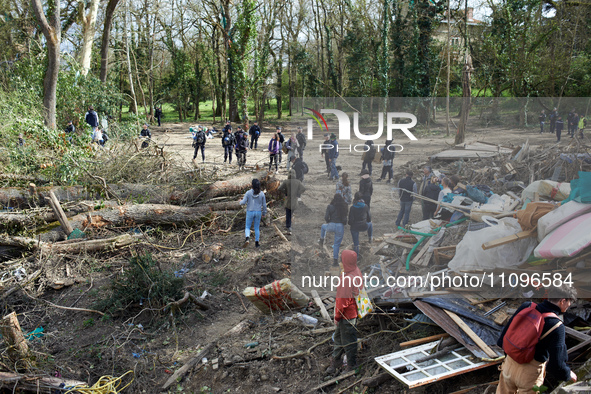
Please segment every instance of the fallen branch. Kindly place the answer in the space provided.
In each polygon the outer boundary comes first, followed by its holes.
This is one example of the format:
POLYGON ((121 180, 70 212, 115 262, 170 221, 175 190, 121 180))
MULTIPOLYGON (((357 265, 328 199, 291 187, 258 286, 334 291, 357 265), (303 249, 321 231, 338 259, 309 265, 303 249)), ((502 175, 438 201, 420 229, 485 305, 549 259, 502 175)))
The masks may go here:
POLYGON ((272 225, 274 228, 276 232, 280 237, 283 241, 288 242, 290 241, 285 237, 285 236, 279 229, 275 223, 272 223, 272 225))
POLYGON ((215 342, 211 342, 202 349, 196 356, 191 359, 174 373, 165 383, 162 387, 162 390, 166 390, 172 385, 177 382, 181 380, 183 376, 189 372, 194 366, 214 348, 216 344, 215 342))
POLYGON ((17 387, 20 389, 37 393, 49 393, 62 392, 64 391, 63 387, 88 387, 85 382, 68 379, 58 378, 39 375, 29 375, 6 372, 0 372, 0 387, 8 389, 11 393, 17 387))
POLYGON ((39 298, 31 296, 27 292, 23 290, 23 293, 28 297, 36 301, 39 301, 46 304, 59 309, 75 311, 86 312, 95 313, 99 314, 102 316, 106 315, 104 313, 96 310, 80 308, 72 307, 61 306, 39 298))
POLYGON ((321 345, 325 343, 326 343, 332 339, 332 337, 328 337, 322 341, 313 345, 305 351, 299 351, 294 354, 283 356, 275 356, 275 355, 271 358, 278 360, 284 360, 303 356, 310 355, 311 355, 312 350, 321 345))
POLYGON ((177 301, 171 302, 161 309, 161 311, 165 311, 169 309, 178 310, 180 307, 182 305, 188 301, 191 301, 201 309, 206 310, 210 309, 208 305, 200 301, 193 295, 190 292, 186 291, 182 299, 177 301))
POLYGON ((249 312, 248 311, 239 293, 235 291, 232 291, 222 290, 224 293, 229 294, 235 294, 239 299, 245 311, 245 312, 249 312))

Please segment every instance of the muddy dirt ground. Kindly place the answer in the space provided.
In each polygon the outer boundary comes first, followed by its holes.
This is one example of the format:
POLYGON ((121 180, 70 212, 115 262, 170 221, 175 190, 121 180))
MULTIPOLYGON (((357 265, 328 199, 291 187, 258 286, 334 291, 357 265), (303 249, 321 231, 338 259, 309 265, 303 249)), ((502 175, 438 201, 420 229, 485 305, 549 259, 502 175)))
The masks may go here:
MULTIPOLYGON (((149 242, 120 253, 50 260, 58 269, 71 272, 78 283, 60 290, 48 290, 45 299, 55 304, 90 308, 107 295, 110 281, 126 269, 130 255, 150 251, 162 269, 176 271, 185 268, 185 289, 198 296, 206 290, 209 294, 203 299, 211 306, 206 312, 189 305, 172 317, 144 305, 131 305, 109 319, 95 314, 50 308, 20 293, 7 299, 22 315, 21 324, 25 333, 44 326, 45 336, 32 342, 31 346, 38 354, 40 370, 45 373, 95 383, 103 375, 119 376, 129 370, 134 370, 134 380, 124 393, 157 393, 168 378, 210 342, 217 341, 217 348, 207 356, 208 364, 198 363, 184 379, 172 385, 168 392, 197 393, 251 392, 268 393, 304 393, 328 379, 324 373, 331 355, 330 333, 316 334, 296 323, 283 321, 287 313, 263 315, 240 294, 246 286, 261 286, 281 278, 308 273, 323 273, 331 261, 320 252, 312 266, 292 266, 292 245, 283 242, 270 227, 262 227, 261 249, 242 249, 244 222, 236 219, 229 231, 224 224, 199 234, 199 228, 173 231, 155 231, 148 236, 149 242), (200 258, 202 250, 216 241, 223 243, 223 254, 217 259, 205 264, 200 258), (306 354, 296 354, 317 344, 319 345, 306 354), (217 370, 210 363, 215 357, 219 360, 217 370), (233 333, 228 333, 234 326, 239 328, 233 333), (272 356, 289 357, 274 360, 272 356), (256 342, 250 349, 244 346, 256 342)), ((310 141, 303 157, 310 167, 305 183, 307 189, 295 214, 291 242, 298 253, 309 253, 318 238, 326 206, 334 194, 335 182, 328 180, 323 159, 318 151, 318 141, 310 141)), ((325 392, 361 392, 360 379, 378 372, 373 357, 399 350, 398 341, 423 337, 440 331, 432 327, 404 329, 407 323, 400 319, 389 319, 383 328, 376 318, 363 320, 359 327, 363 348, 360 352, 361 371, 357 376, 327 388, 325 392)), ((418 133, 419 141, 400 141, 405 150, 394 159, 395 183, 402 177, 397 168, 412 161, 417 174, 430 155, 448 148, 453 142, 441 125, 418 133)), ((393 380, 370 392, 389 393, 448 393, 477 383, 497 380, 499 372, 494 367, 412 390, 405 390, 402 385, 393 380)), ((399 204, 391 192, 392 184, 374 182, 382 168, 377 163, 373 169, 374 189, 372 212, 375 238, 392 231, 399 204)), ((551 145, 555 138, 548 134, 539 135, 536 129, 522 130, 470 127, 466 141, 480 141, 517 147, 529 138, 530 144, 551 145)), ((154 139, 188 169, 194 168, 188 124, 170 124, 152 128, 154 139)), ((234 158, 232 165, 224 164, 221 140, 217 138, 207 141, 205 164, 198 161, 197 168, 226 177, 238 173, 234 158)), ((362 153, 341 152, 338 163, 350 176, 354 193, 358 187, 362 153)), ((258 150, 248 151, 247 164, 267 165, 269 155, 265 150, 273 130, 263 130, 258 150)), ((420 206, 416 202, 411 215, 411 223, 420 219, 420 206)), ((286 178, 285 155, 278 178, 286 178)), ((351 244, 351 235, 346 231, 343 246, 351 244)), ((283 216, 281 206, 275 204, 274 211, 283 216)), ((330 323, 321 323, 316 328, 330 328, 330 323)), ((289 125, 284 125, 284 134, 290 134, 289 125)), ((472 391, 483 393, 485 386, 472 391)))

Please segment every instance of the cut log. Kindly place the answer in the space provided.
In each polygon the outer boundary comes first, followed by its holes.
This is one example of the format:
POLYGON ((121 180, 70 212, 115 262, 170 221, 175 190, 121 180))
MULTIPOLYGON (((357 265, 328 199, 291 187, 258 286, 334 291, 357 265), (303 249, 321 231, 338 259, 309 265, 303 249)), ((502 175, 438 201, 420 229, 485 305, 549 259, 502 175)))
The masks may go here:
POLYGON ((62 208, 59 201, 53 192, 54 191, 49 191, 49 197, 48 202, 58 219, 63 229, 68 237, 73 231, 73 229, 69 222, 69 221, 62 208))
POLYGON ((209 186, 205 192, 205 200, 224 195, 234 195, 245 192, 252 187, 252 181, 255 177, 261 181, 261 187, 264 188, 264 183, 269 180, 268 172, 266 170, 257 172, 258 173, 248 174, 227 180, 223 180, 215 182, 209 186))
POLYGON ((0 237, 0 246, 12 246, 32 250, 37 250, 41 249, 45 253, 63 253, 78 254, 84 252, 93 252, 108 249, 115 249, 130 245, 137 240, 131 234, 124 234, 119 236, 103 239, 99 239, 83 241, 75 240, 54 243, 40 242, 32 238, 18 237, 0 237))
POLYGON ((64 392, 64 387, 88 387, 85 382, 75 380, 43 376, 35 375, 29 375, 6 372, 0 372, 0 388, 5 388, 11 392, 15 391, 20 393, 22 389, 28 392, 43 393, 51 394, 59 392, 64 392))
POLYGON ((215 243, 204 250, 201 257, 204 262, 207 263, 211 262, 214 259, 219 258, 221 251, 223 247, 221 243, 215 243))
MULTIPOLYGON (((13 363, 17 364, 21 364, 21 361, 28 365, 29 359, 29 350, 26 339, 23 334, 17 317, 15 312, 13 312, 3 317, 0 329, 1 332, 7 347, 8 354, 13 363)), ((19 365, 19 367, 23 367, 23 365, 19 365)))

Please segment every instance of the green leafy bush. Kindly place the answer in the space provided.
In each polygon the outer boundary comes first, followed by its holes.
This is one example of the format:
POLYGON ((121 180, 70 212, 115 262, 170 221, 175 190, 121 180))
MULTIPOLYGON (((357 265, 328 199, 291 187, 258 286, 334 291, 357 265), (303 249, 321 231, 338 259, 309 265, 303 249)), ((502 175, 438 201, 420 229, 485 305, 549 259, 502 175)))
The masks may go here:
POLYGON ((170 302, 181 298, 184 278, 178 278, 171 272, 161 270, 158 264, 153 258, 150 253, 132 257, 129 262, 129 268, 122 274, 114 280, 111 286, 111 296, 97 303, 96 308, 100 310, 107 311, 112 313, 118 310, 126 309, 129 305, 138 304, 143 307, 159 308, 170 302))

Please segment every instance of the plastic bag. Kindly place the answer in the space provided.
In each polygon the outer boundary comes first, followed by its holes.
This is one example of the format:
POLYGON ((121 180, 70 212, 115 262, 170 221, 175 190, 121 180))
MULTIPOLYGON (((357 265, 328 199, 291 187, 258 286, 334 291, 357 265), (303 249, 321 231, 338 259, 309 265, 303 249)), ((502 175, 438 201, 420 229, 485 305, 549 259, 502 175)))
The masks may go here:
POLYGON ((498 225, 484 228, 480 230, 467 232, 456 248, 456 253, 453 259, 449 262, 448 267, 453 271, 457 272, 469 270, 488 270, 496 268, 507 268, 517 266, 526 261, 529 256, 537 244, 536 238, 527 238, 511 243, 503 245, 486 250, 482 250, 482 244, 486 242, 521 232, 522 230, 518 223, 517 219, 511 218, 505 218, 500 220, 498 225))

